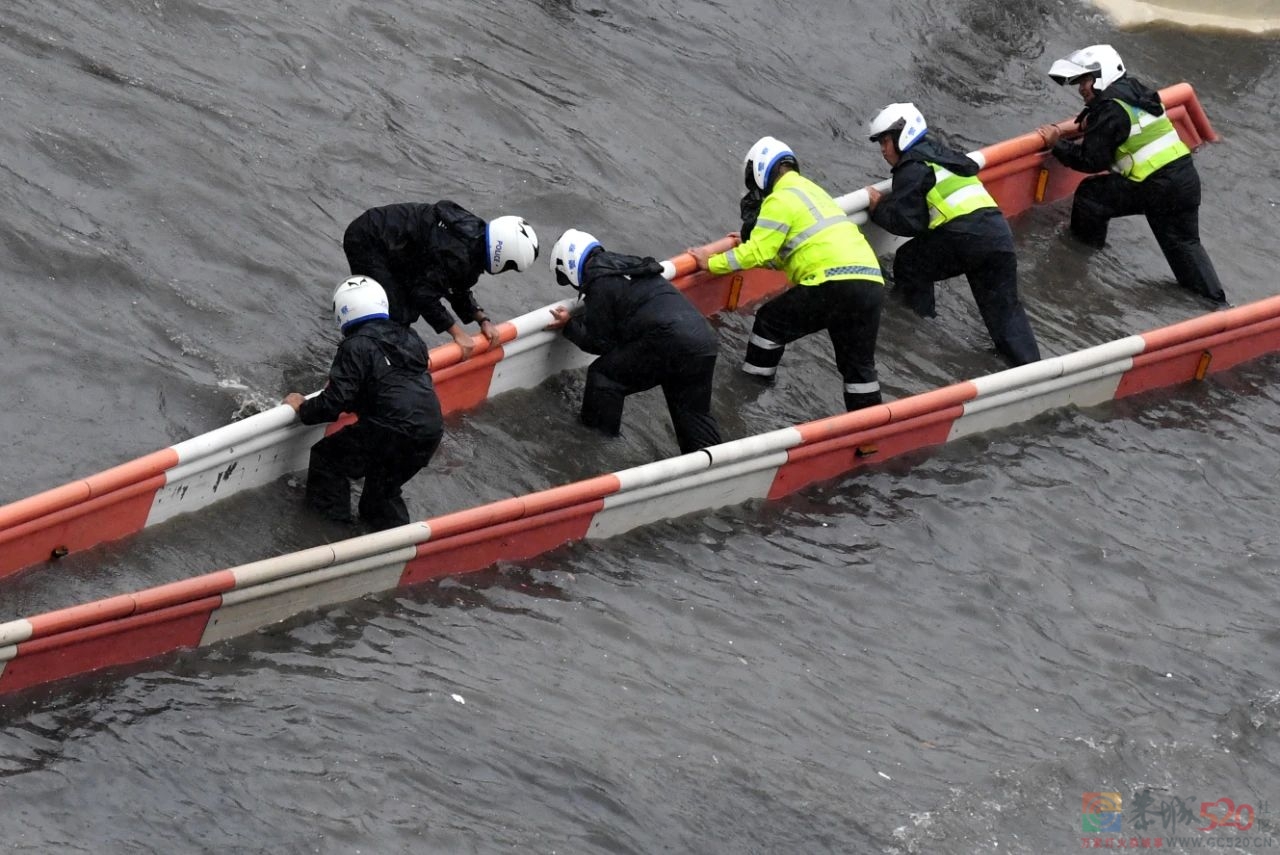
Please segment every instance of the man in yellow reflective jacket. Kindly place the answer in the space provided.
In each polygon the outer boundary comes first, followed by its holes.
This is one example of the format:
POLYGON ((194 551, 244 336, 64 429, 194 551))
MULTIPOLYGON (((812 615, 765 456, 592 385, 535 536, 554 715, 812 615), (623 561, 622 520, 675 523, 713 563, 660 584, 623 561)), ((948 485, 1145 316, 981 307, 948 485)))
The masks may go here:
POLYGON ((827 192, 801 174, 792 149, 771 136, 756 141, 746 156, 744 177, 749 192, 763 193, 758 213, 742 243, 728 252, 712 255, 701 248, 689 249, 700 269, 716 274, 770 265, 780 266, 793 287, 764 304, 757 312, 742 370, 759 378, 773 378, 788 343, 824 329, 829 333, 843 385, 843 399, 847 411, 881 403, 881 392, 875 365, 875 349, 883 297, 884 279, 875 253, 859 230, 827 192))
POLYGON ((978 178, 978 164, 964 154, 935 141, 921 112, 912 103, 894 103, 882 108, 867 126, 870 140, 879 144, 883 158, 892 168, 892 191, 885 197, 873 186, 867 188, 871 221, 891 233, 911 238, 894 256, 894 292, 920 317, 935 317, 934 282, 963 274, 997 351, 1013 366, 1040 360, 1040 351, 1017 290, 1017 263, 1012 233, 999 207, 978 178))
POLYGON ((1061 140, 1056 124, 1037 128, 1054 157, 1071 169, 1092 173, 1110 171, 1084 179, 1076 190, 1071 217, 1070 232, 1083 242, 1097 248, 1105 245, 1110 218, 1144 214, 1179 285, 1219 306, 1226 305, 1226 297, 1214 267, 1200 241, 1198 212, 1201 200, 1200 180, 1189 149, 1180 139, 1162 104, 1158 94, 1127 74, 1119 54, 1109 45, 1092 45, 1055 62, 1048 74, 1060 85, 1075 84, 1086 106, 1076 120, 1084 133, 1080 141, 1061 140))

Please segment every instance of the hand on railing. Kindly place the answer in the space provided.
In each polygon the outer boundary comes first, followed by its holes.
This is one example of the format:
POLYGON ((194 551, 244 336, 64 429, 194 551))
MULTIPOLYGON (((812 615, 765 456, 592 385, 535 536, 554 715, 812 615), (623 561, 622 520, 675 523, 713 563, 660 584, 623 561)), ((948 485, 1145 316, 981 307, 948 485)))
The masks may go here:
POLYGON ((684 251, 693 258, 695 271, 703 271, 707 269, 707 261, 712 254, 707 247, 690 247, 684 251))
POLYGON ((475 348, 475 346, 472 336, 463 329, 460 324, 455 323, 448 331, 452 338, 454 343, 458 346, 461 352, 461 362, 469 359, 475 348))
POLYGON ((571 317, 571 313, 569 309, 561 305, 551 306, 549 311, 553 317, 553 321, 546 326, 545 329, 551 331, 562 329, 569 321, 571 317))
POLYGON ((884 195, 876 186, 871 185, 864 188, 867 194, 867 210, 874 210, 884 195))
POLYGON ((1061 137, 1061 130, 1057 124, 1046 124, 1036 128, 1036 133, 1040 136, 1044 143, 1044 148, 1051 149, 1058 142, 1061 137))

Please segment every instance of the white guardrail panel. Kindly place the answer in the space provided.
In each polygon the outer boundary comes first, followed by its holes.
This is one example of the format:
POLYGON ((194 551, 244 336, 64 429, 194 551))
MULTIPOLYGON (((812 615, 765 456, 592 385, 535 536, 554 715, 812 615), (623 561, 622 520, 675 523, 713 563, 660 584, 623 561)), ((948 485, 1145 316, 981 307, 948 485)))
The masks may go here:
POLYGON ((659 520, 668 519, 767 496, 779 468, 787 459, 787 449, 801 444, 800 432, 791 427, 718 445, 705 450, 615 473, 623 488, 604 498, 604 508, 594 516, 587 533, 588 539, 604 538, 659 520))
POLYGON ((394 589, 398 586, 406 565, 416 554, 416 546, 406 546, 330 566, 317 568, 227 592, 222 595, 222 606, 211 615, 200 641, 201 646, 243 635, 306 611, 357 599, 366 595, 394 589))

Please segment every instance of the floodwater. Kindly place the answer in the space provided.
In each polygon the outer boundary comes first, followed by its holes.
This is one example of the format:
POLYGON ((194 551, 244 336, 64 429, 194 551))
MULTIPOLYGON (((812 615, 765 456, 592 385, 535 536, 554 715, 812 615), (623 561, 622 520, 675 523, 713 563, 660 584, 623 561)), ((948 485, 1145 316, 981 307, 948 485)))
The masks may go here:
MULTIPOLYGON (((1272 357, 1198 383, 1084 411, 1061 411, 815 487, 787 500, 696 515, 408 592, 367 598, 218 646, 0 702, 0 838, 9 850, 37 852, 667 852, 1038 853, 1074 851, 1096 836, 1176 845, 1182 835, 1254 853, 1280 848, 1280 632, 1276 481, 1280 471, 1280 362, 1272 357), (1123 797, 1122 832, 1086 835, 1083 805, 1100 792, 1123 797), (1203 833, 1200 803, 1250 805, 1254 825, 1203 833)), ((842 193, 888 174, 864 124, 884 102, 912 99, 954 144, 970 150, 1078 112, 1078 96, 1045 76, 1052 60, 1088 43, 1111 42, 1137 77, 1158 86, 1189 80, 1223 139, 1199 152, 1204 240, 1236 305, 1274 294, 1280 171, 1271 153, 1280 109, 1280 42, 1213 29, 1125 28, 1084 2, 905 0, 893 4, 531 1, 246 4, 240 0, 8 0, 0 26, 0 252, 4 303, 1 501, 10 501, 187 438, 322 382, 334 345, 327 298, 346 270, 339 243, 346 223, 370 204, 453 197, 482 215, 524 214, 549 246, 564 227, 589 228, 610 248, 665 257, 735 229, 742 153, 763 133, 789 141, 808 175, 842 193)), ((629 403, 622 438, 605 441, 575 425, 582 375, 566 375, 451 420, 440 453, 407 494, 422 517, 670 455, 676 447, 657 394, 629 403)), ((302 513, 296 478, 0 585, 3 620, 208 571, 340 537, 302 513)), ((1061 236, 1068 208, 1059 205, 1017 219, 1022 296, 1048 356, 1196 316, 1205 307, 1178 291, 1143 221, 1117 222, 1109 249, 1089 255, 1061 236)), ((736 373, 751 323, 749 310, 717 320, 723 351, 714 403, 730 438, 837 412, 841 393, 828 345, 815 337, 789 349, 777 384, 761 391, 736 373)), ((880 366, 887 393, 899 397, 1000 369, 963 282, 941 288, 938 319, 922 323, 891 305, 881 328, 880 366)), ((542 268, 481 280, 477 294, 492 316, 510 317, 565 296, 542 268)))
POLYGON ((1201 0, 1161 0, 1157 2, 1146 2, 1142 0, 1094 0, 1097 6, 1108 13, 1120 26, 1133 27, 1152 24, 1259 34, 1274 34, 1280 31, 1280 3, 1275 0, 1216 0, 1212 3, 1206 3, 1201 0))

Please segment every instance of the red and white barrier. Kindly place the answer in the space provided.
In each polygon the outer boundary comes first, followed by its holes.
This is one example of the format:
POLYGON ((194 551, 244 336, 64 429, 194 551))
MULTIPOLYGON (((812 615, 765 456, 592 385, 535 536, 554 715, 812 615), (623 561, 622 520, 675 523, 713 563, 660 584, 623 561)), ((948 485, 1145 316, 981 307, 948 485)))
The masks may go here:
POLYGON ((242 635, 290 616, 373 593, 482 569, 499 561, 526 559, 575 540, 608 537, 651 522, 756 499, 777 499, 806 486, 900 454, 1021 421, 1064 405, 1092 406, 1140 392, 1197 379, 1280 349, 1280 300, 1279 296, 867 409, 729 442, 709 449, 450 514, 390 530, 277 557, 146 590, 0 624, 0 695, 107 667, 138 662, 178 649, 203 646, 242 635))
MULTIPOLYGON (((31 565, 123 537, 306 467, 309 448, 327 428, 301 426, 290 408, 283 405, 87 478, 0 507, 0 578, 31 565)), ((501 344, 491 350, 486 339, 478 337, 472 358, 462 362, 460 347, 451 343, 431 350, 432 376, 445 414, 465 410, 512 389, 531 388, 561 371, 586 365, 593 357, 578 350, 557 333, 545 330, 551 306, 545 306, 500 325, 501 344)), ((984 168, 980 175, 1007 216, 1070 195, 1082 177, 1049 159, 1037 134, 1031 132, 971 154, 984 168)), ((705 315, 731 310, 775 294, 787 286, 780 272, 769 270, 750 270, 718 277, 695 272, 692 256, 683 253, 664 263, 666 274, 705 315)), ((1183 139, 1192 147, 1216 138, 1190 85, 1181 83, 1160 93, 1183 139)), ((861 189, 837 199, 851 217, 861 223, 877 250, 885 256, 902 240, 866 223, 867 192, 861 189)), ((725 238, 710 245, 716 252, 732 247, 732 240, 725 238)), ((1073 121, 1058 124, 1068 136, 1076 132, 1073 121)), ((891 182, 876 185, 887 192, 891 182)))

